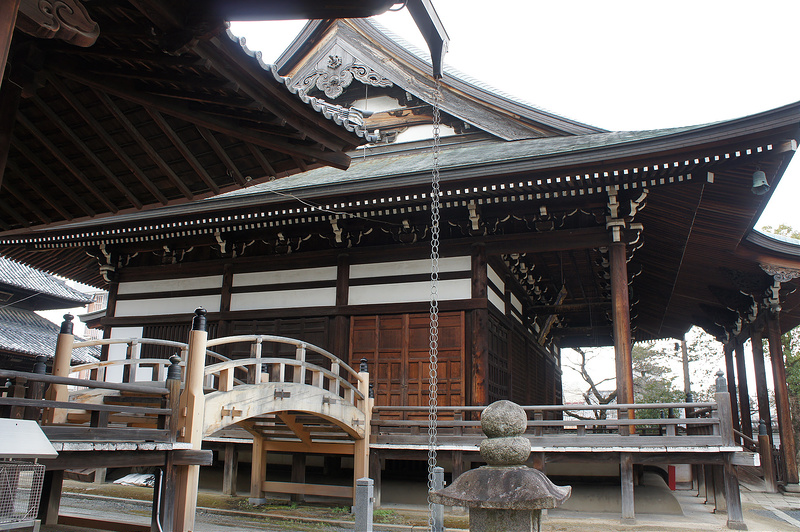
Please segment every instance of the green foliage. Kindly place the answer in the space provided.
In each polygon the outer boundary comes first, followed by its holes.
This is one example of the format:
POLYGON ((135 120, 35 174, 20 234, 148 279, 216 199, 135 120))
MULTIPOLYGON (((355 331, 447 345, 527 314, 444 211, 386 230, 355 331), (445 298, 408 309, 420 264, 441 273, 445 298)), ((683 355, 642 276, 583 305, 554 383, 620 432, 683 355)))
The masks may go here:
POLYGON ((395 511, 388 509, 375 509, 373 513, 373 518, 375 522, 382 523, 391 523, 395 521, 397 517, 397 515, 395 511))
MULTIPOLYGON (((680 402, 684 400, 684 392, 674 384, 677 377, 668 365, 668 354, 652 345, 634 344, 632 351, 634 399, 636 403, 659 403, 680 402)), ((644 419, 650 419, 668 416, 666 410, 659 409, 645 410, 637 410, 637 418, 644 419)))

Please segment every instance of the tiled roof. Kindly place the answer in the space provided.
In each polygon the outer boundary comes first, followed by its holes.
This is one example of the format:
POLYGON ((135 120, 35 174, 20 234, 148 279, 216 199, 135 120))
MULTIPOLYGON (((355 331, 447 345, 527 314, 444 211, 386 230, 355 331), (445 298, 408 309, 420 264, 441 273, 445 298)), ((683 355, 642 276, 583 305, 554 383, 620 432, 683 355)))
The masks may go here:
POLYGON ((4 284, 18 288, 35 292, 63 299, 67 303, 74 303, 78 306, 86 305, 92 301, 92 297, 68 286, 61 280, 51 275, 0 256, 0 285, 4 284))
MULTIPOLYGON (((0 349, 33 356, 42 355, 52 358, 54 354, 59 327, 55 324, 31 311, 10 307, 0 308, 0 349)), ((88 363, 97 361, 100 355, 100 347, 75 348, 72 359, 73 363, 88 363)))

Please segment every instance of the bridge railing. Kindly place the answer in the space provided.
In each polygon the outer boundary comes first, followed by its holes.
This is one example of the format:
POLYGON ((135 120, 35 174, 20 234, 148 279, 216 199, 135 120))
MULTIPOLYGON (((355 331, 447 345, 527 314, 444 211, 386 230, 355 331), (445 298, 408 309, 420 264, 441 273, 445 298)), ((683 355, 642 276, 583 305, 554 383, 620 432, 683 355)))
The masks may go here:
MULTIPOLYGON (((175 341, 147 338, 113 338, 111 339, 99 339, 73 342, 73 349, 96 346, 125 346, 125 358, 93 362, 72 366, 69 371, 71 376, 84 376, 101 382, 112 381, 129 383, 144 382, 163 382, 166 378, 166 372, 171 363, 168 359, 158 358, 141 358, 142 347, 148 345, 172 348, 185 362, 189 344, 175 341)), ((230 360, 229 358, 211 350, 206 351, 207 358, 216 363, 230 360)))
POLYGON ((358 384, 361 379, 357 371, 331 353, 321 348, 299 340, 280 336, 268 335, 241 335, 215 339, 207 341, 207 347, 244 343, 250 345, 250 358, 223 361, 206 367, 205 371, 207 388, 222 391, 228 391, 238 384, 257 384, 267 382, 289 382, 309 385, 327 390, 360 408, 366 398, 358 388, 358 384), (267 344, 276 344, 292 346, 295 350, 293 356, 279 357, 262 357, 267 344))

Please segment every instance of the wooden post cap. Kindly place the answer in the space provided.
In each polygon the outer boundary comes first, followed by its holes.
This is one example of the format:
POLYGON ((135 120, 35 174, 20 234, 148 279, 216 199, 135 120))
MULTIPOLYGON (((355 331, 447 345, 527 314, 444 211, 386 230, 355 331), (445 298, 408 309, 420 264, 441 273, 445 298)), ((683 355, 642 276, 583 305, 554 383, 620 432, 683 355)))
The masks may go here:
POLYGON ((73 334, 73 329, 74 325, 72 321, 75 317, 69 313, 68 313, 63 316, 64 320, 61 325, 60 334, 73 334))
POLYGON ((207 312, 205 308, 199 307, 194 312, 195 315, 192 320, 192 330, 201 331, 206 331, 206 318, 207 312))

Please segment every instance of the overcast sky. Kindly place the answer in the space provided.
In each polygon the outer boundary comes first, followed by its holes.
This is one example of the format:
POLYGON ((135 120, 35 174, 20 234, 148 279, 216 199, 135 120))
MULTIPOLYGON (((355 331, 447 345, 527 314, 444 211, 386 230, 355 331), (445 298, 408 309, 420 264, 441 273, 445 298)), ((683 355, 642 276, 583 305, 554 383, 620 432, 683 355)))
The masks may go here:
MULTIPOLYGON (((800 75, 797 57, 797 22, 800 18, 800 1, 687 0, 525 1, 432 0, 451 40, 445 63, 535 106, 573 119, 610 130, 638 130, 698 124, 746 116, 800 100, 800 75)), ((233 32, 246 37, 249 48, 262 50, 267 63, 275 60, 304 25, 304 20, 279 23, 234 23, 233 32)), ((800 161, 792 162, 758 226, 784 223, 800 229, 800 211, 795 204, 800 195, 800 161)), ((422 49, 425 45, 406 9, 376 17, 380 23, 422 49)))

